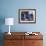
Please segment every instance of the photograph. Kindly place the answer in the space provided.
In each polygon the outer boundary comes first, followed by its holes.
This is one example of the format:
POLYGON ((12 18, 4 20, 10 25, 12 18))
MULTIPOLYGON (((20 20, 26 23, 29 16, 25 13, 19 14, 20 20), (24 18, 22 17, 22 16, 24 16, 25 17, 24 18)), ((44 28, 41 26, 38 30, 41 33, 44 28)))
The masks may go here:
POLYGON ((36 9, 19 9, 19 23, 36 23, 36 9))

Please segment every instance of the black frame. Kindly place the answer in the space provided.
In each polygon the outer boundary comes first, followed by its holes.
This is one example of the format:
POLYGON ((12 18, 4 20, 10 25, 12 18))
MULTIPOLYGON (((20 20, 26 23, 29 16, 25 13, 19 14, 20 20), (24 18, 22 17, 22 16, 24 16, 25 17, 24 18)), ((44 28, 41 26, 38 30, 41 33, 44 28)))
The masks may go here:
POLYGON ((22 23, 36 23, 36 9, 19 9, 18 13, 19 17, 18 15, 19 21, 17 22, 22 23), (23 17, 26 16, 25 18, 23 17))

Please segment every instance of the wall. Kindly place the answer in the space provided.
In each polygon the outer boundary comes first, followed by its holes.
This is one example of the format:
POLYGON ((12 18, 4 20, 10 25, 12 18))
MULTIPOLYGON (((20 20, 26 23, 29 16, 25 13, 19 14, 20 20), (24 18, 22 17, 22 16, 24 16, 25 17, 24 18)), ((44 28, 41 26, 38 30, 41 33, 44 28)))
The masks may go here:
MULTIPOLYGON (((36 0, 1 0, 1 15, 0 16, 4 16, 5 18, 8 17, 13 17, 15 20, 15 24, 11 29, 12 31, 41 31, 42 32, 46 31, 46 25, 45 27, 46 23, 46 20, 45 22, 46 18, 46 5, 45 7, 46 1, 44 0, 45 1, 39 0, 34 1, 36 0), (18 15, 19 17, 18 13, 18 9, 22 9, 21 8, 25 9, 24 8, 30 9, 34 9, 32 8, 36 9, 36 24, 19 24, 18 21, 18 15), (12 29, 13 28, 14 26, 14 29, 12 29), (43 31, 43 30, 44 30, 45 31, 43 31)), ((2 28, 2 32, 9 31, 6 29, 9 28, 5 25, 3 25, 2 28), (6 28, 6 27, 7 27, 8 28, 6 28)))
MULTIPOLYGON (((26 31, 27 33, 27 31, 31 32, 32 30, 32 32, 36 31, 41 32, 46 36, 46 0, 0 0, 0 17, 2 18, 13 17, 15 20, 15 25, 13 26, 11 26, 11 31, 14 32, 14 31, 17 32, 22 32, 26 31), (19 24, 18 21, 18 15, 19 17, 18 13, 18 9, 21 9, 21 8, 25 9, 23 8, 30 9, 36 9, 36 24, 19 24)), ((0 23, 1 27, 0 25, 1 28, 0 29, 1 32, 6 32, 7 31, 8 33, 8 26, 7 26, 4 24, 1 25, 0 23)), ((46 42, 44 40, 45 44, 43 45, 46 45, 46 42)), ((44 39, 45 39, 45 38, 44 37, 44 39)))

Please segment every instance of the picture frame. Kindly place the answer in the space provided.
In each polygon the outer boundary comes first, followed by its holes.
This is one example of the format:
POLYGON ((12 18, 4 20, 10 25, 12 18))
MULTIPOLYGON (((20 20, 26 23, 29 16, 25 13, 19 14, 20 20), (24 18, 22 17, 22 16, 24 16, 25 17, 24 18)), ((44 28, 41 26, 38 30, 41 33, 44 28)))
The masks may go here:
POLYGON ((36 9, 19 9, 18 16, 19 14, 19 23, 36 23, 36 9))

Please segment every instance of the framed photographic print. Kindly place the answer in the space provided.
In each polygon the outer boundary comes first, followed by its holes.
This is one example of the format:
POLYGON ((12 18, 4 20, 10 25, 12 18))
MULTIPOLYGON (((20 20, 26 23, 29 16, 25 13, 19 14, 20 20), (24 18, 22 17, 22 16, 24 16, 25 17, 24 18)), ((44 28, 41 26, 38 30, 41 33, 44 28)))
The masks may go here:
POLYGON ((36 9, 19 9, 19 23, 36 23, 36 9))

